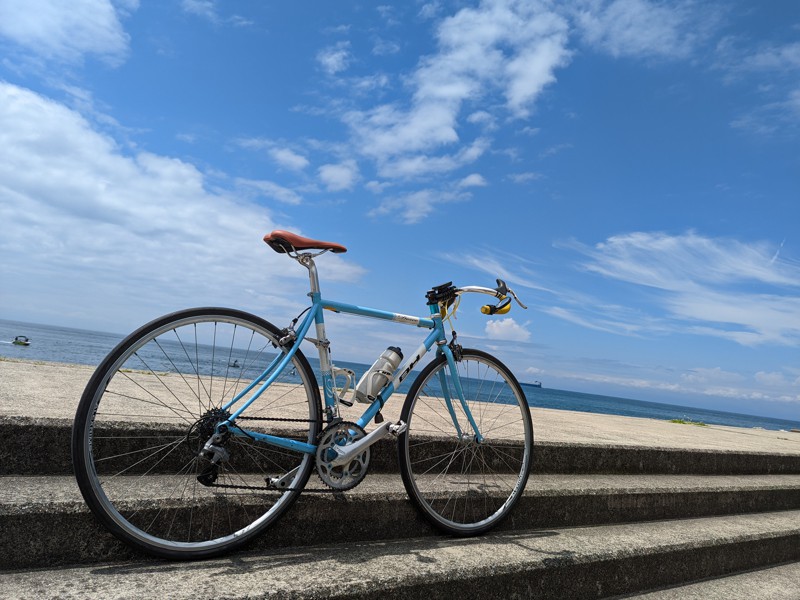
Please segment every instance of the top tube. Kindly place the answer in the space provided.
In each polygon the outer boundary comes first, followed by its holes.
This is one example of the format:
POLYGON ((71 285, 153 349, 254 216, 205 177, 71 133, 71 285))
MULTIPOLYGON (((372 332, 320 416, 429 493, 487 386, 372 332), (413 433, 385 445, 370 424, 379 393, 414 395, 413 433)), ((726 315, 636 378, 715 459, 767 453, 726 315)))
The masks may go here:
POLYGON ((413 316, 376 309, 335 301, 320 299, 320 303, 323 308, 329 309, 339 313, 352 314, 416 326, 429 329, 433 329, 435 325, 432 319, 413 316))

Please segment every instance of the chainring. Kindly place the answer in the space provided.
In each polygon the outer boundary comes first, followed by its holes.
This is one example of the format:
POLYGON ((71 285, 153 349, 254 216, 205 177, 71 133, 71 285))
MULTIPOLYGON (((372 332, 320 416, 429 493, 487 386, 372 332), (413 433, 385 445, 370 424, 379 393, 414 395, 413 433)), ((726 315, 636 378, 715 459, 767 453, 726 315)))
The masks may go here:
POLYGON ((333 446, 343 446, 350 442, 360 439, 366 435, 365 430, 353 422, 341 421, 325 428, 320 434, 316 457, 317 474, 324 484, 337 491, 345 491, 356 487, 363 479, 367 473, 370 457, 370 449, 367 448, 345 465, 333 466, 330 461, 336 457, 333 446))

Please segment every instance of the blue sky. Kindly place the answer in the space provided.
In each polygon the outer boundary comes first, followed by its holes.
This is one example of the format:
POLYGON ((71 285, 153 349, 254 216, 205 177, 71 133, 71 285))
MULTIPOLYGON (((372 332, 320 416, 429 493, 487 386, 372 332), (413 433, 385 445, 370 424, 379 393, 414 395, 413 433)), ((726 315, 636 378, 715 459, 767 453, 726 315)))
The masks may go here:
MULTIPOLYGON (((1 317, 123 333, 168 310, 207 304, 246 308, 282 325, 302 308, 307 290, 306 271, 261 243, 263 234, 277 227, 346 245, 348 254, 318 259, 325 296, 409 314, 423 314, 426 288, 452 279, 458 285, 493 285, 495 277, 504 277, 531 308, 488 319, 479 313, 480 298, 465 298, 455 321, 462 343, 495 351, 526 381, 541 380, 545 386, 798 419, 800 414, 800 3, 794 2, 604 0, 393 3, 85 0, 0 0, 0 303, 1 317)), ((342 316, 328 320, 334 358, 369 362, 389 344, 417 347, 418 330, 342 316)))

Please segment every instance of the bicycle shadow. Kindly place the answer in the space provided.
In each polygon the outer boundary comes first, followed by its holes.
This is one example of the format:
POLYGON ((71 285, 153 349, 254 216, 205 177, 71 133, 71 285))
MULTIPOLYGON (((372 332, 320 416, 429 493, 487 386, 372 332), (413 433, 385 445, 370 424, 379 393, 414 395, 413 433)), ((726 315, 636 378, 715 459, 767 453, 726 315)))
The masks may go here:
POLYGON ((406 539, 348 542, 339 546, 329 544, 317 546, 279 548, 272 550, 242 551, 227 557, 189 562, 172 562, 153 560, 99 567, 91 570, 92 576, 107 577, 126 575, 146 575, 150 573, 180 572, 183 577, 200 570, 206 578, 224 578, 256 573, 286 581, 296 578, 299 573, 341 573, 338 568, 357 567, 346 572, 356 574, 360 577, 368 576, 370 569, 368 563, 391 568, 393 559, 413 556, 421 566, 438 564, 440 554, 457 550, 460 554, 478 551, 486 553, 486 547, 511 545, 530 553, 532 560, 540 559, 544 566, 556 566, 571 562, 575 555, 572 551, 550 551, 536 544, 537 540, 561 535, 555 531, 529 531, 525 532, 503 531, 472 538, 458 538, 442 536, 406 539))

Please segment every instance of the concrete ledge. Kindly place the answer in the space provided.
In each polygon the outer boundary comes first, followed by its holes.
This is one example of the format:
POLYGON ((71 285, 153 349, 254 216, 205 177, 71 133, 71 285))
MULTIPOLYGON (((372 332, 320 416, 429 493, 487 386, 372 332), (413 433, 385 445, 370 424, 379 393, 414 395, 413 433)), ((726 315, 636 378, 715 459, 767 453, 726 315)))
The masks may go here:
POLYGON ((769 568, 748 571, 739 574, 710 579, 695 583, 636 595, 637 600, 726 600, 736 598, 748 598, 752 599, 765 598, 772 600, 797 600, 800 588, 800 562, 793 562, 769 568))
POLYGON ((703 474, 712 475, 735 474, 800 474, 800 455, 762 452, 743 452, 700 449, 611 445, 565 444, 543 442, 534 445, 534 472, 547 473, 603 473, 616 474, 631 473, 664 474, 703 474))
MULTIPOLYGON (((800 474, 800 454, 757 452, 743 452, 685 448, 652 448, 636 446, 550 442, 535 442, 533 473, 599 473, 620 474, 624 473, 703 474, 800 474)), ((71 473, 70 441, 72 421, 61 419, 0 416, 0 438, 5 442, 0 448, 0 475, 58 475, 71 473)), ((371 472, 397 472, 397 452, 395 440, 386 439, 372 447, 371 472)), ((431 452, 439 451, 432 445, 431 452)))
POLYGON ((800 511, 756 515, 594 527, 499 533, 473 539, 451 540, 438 537, 279 549, 190 564, 148 561, 74 568, 4 573, 4 592, 12 597, 67 598, 124 598, 166 596, 173 598, 275 598, 308 599, 323 598, 436 600, 457 597, 514 598, 603 598, 789 561, 800 560, 800 511))
MULTIPOLYGON (((800 476, 746 476, 724 477, 672 476, 542 476, 530 480, 524 496, 498 531, 516 531, 557 527, 592 525, 800 509, 800 476)), ((85 505, 72 478, 66 477, 7 477, 0 481, 6 492, 0 495, 0 513, 4 542, 0 550, 0 563, 6 568, 23 568, 49 565, 129 560, 138 556, 101 527, 85 505)), ((282 520, 254 542, 252 547, 263 550, 320 543, 337 544, 427 536, 443 539, 414 511, 398 475, 371 474, 360 486, 344 494, 304 494, 282 520)), ((313 475, 309 487, 321 489, 321 485, 313 475)))

